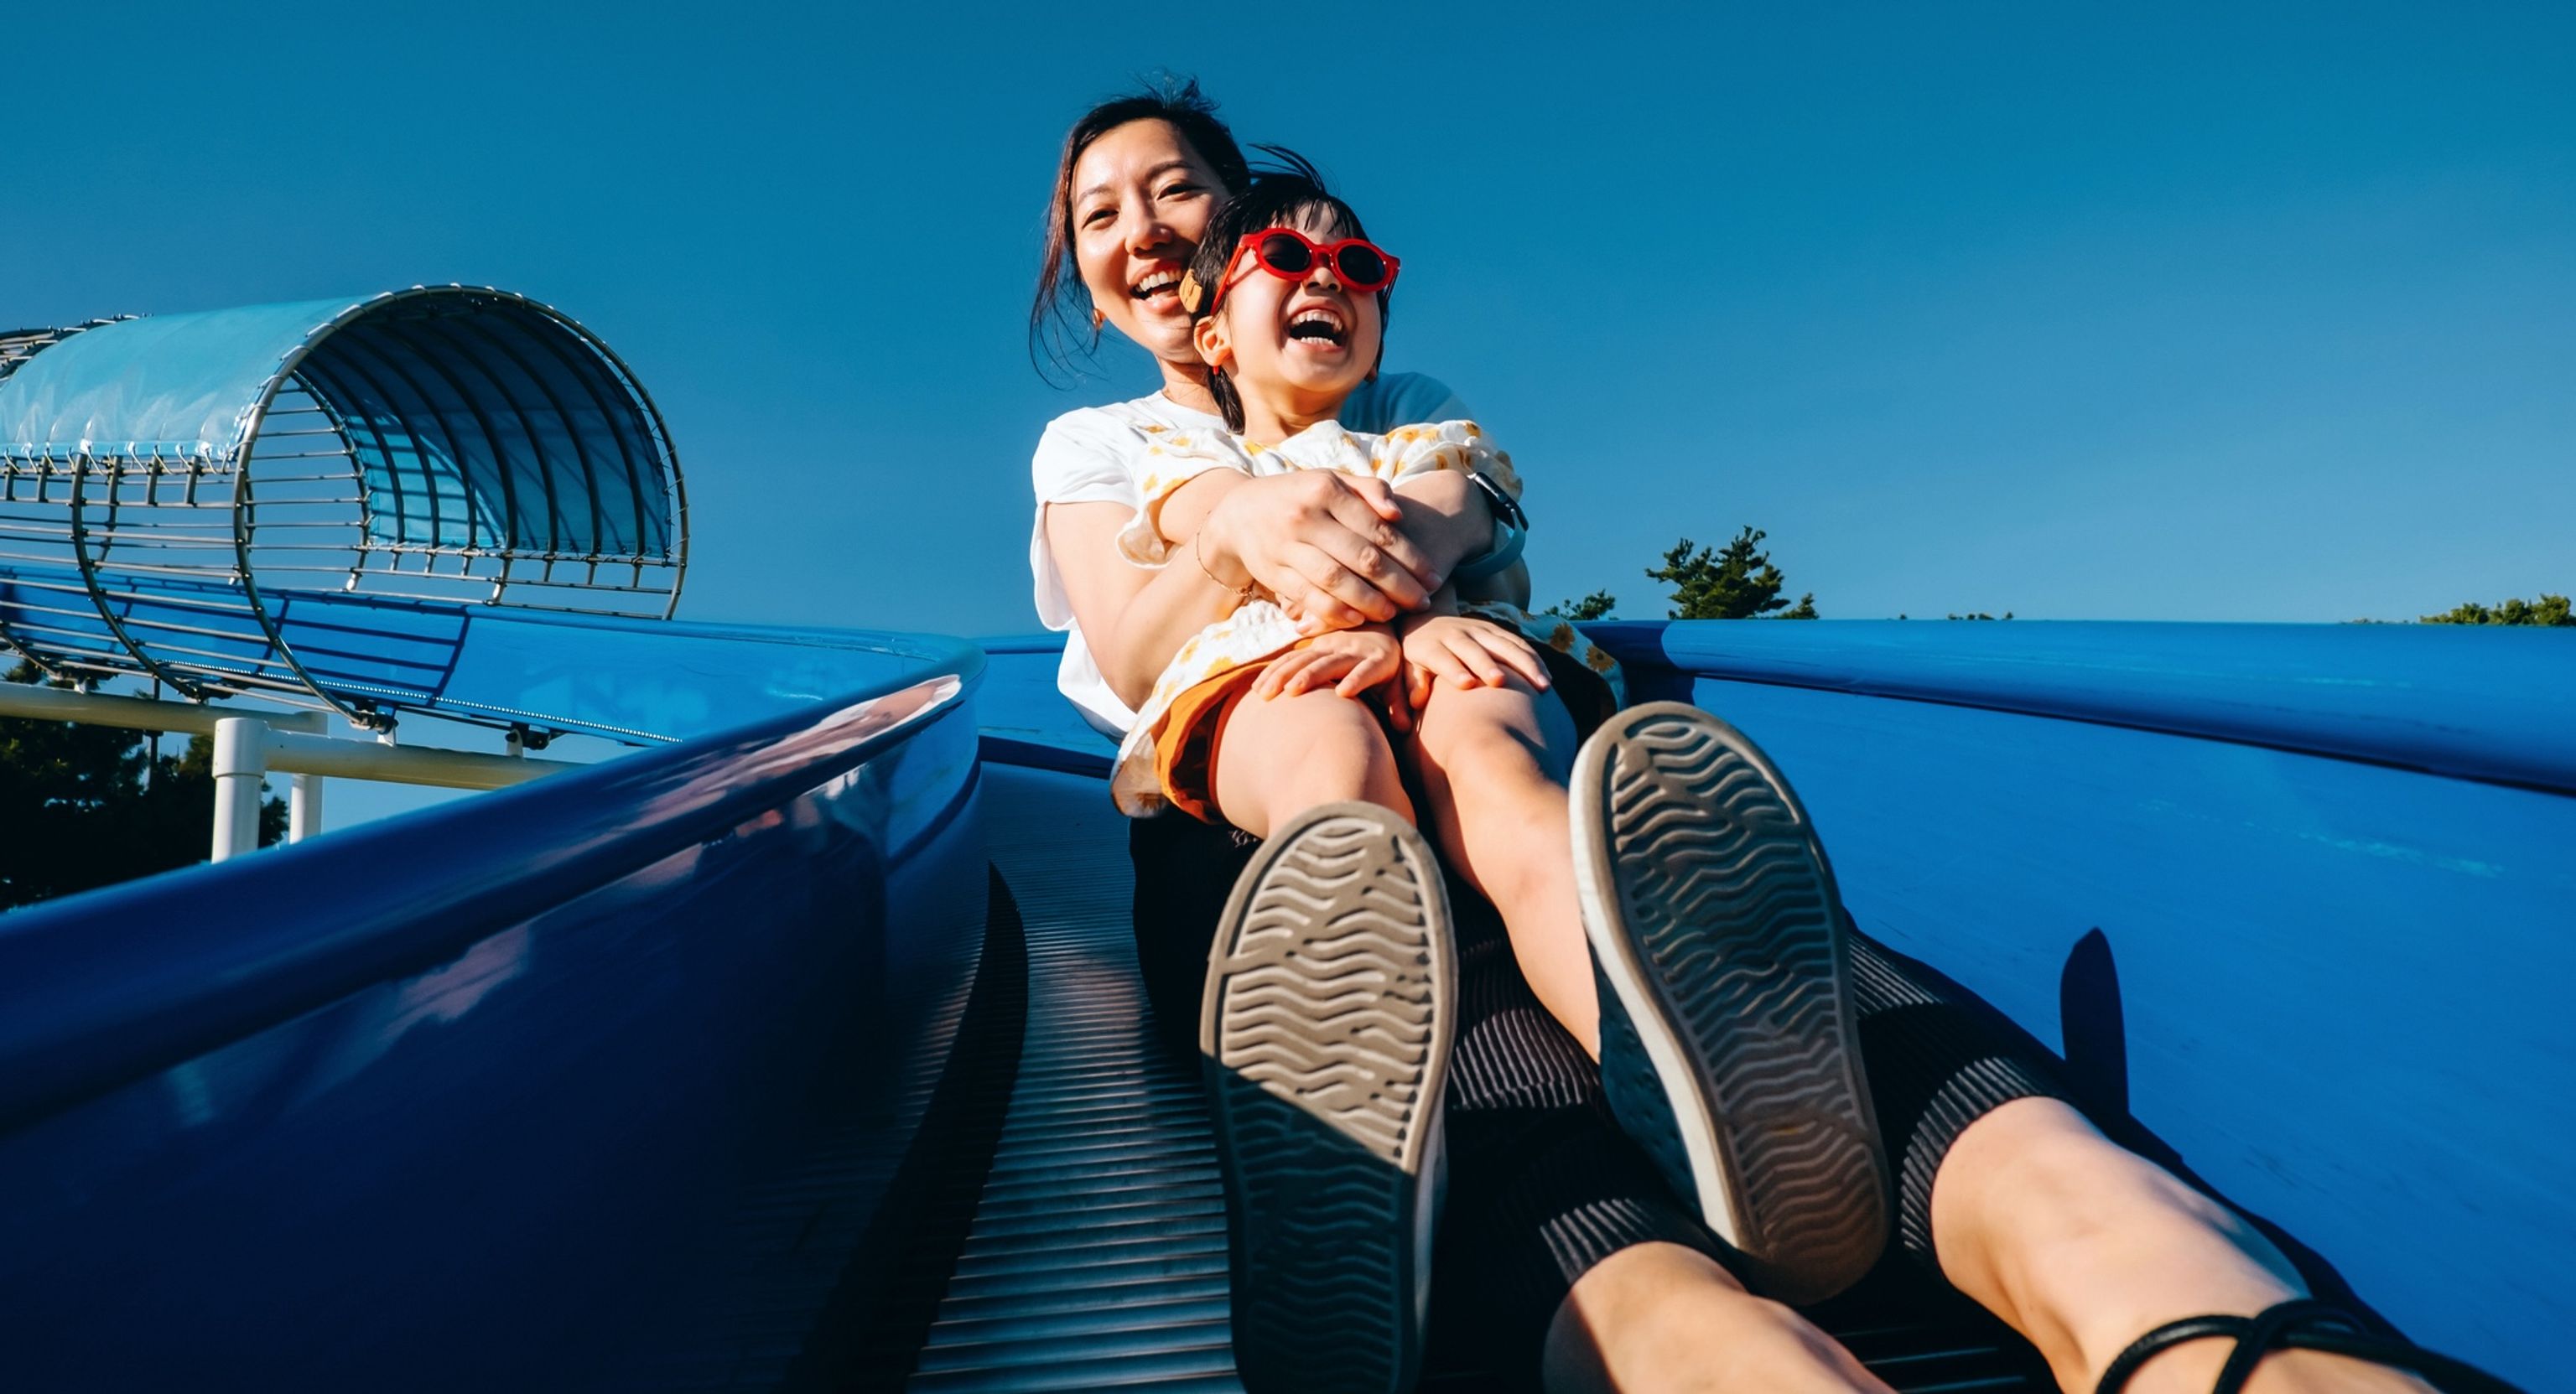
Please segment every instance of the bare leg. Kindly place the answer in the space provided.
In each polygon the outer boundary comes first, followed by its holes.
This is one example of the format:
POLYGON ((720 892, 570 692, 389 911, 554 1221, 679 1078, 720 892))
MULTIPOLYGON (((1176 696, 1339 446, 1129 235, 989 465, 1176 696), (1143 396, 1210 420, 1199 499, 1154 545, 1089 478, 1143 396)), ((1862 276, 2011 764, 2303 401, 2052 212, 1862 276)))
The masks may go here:
POLYGON ((1380 805, 1411 821, 1414 816, 1387 738, 1372 707, 1326 690, 1269 699, 1248 696, 1236 705, 1216 748, 1213 780, 1216 805, 1232 824, 1260 838, 1306 809, 1332 801, 1355 799, 1380 805))
POLYGON ((1580 1278, 1551 1321, 1543 1356, 1543 1383, 1550 1394, 1592 1394, 1596 1391, 1648 1394, 1657 1391, 1746 1391, 1750 1394, 1851 1394, 1852 1390, 1886 1394, 1887 1388, 1831 1338, 1783 1305, 1751 1295, 1725 1270, 1698 1252, 1669 1243, 1644 1243, 1619 1251, 1580 1278))
MULTIPOLYGON (((1936 1251, 1948 1279, 2028 1337, 2046 1357, 2062 1389, 2090 1394, 2108 1362, 2137 1337, 2170 1320, 2210 1314, 2245 1315, 2307 1293, 2291 1265, 2275 1246, 2226 1208, 2104 1137, 2074 1109, 2057 1100, 2025 1098, 1988 1113, 1960 1135, 1935 1178, 1931 1207, 1936 1251)), ((2247 1387, 2258 1394, 2304 1394, 2305 1390, 2429 1392, 2429 1386, 2401 1372, 2314 1352, 2287 1352, 2267 1357, 2247 1387)), ((2214 1339, 2182 1344, 2146 1362, 2128 1387, 2137 1394, 2196 1394, 2211 1387, 2230 1345, 2214 1339)))
POLYGON ((1497 906, 1506 924, 1520 968, 1544 1007, 1597 1059, 1599 1010, 1592 967, 1577 908, 1566 785, 1577 745, 1573 723, 1562 703, 1513 676, 1507 687, 1466 689, 1443 686, 1426 702, 1410 752, 1426 798, 1425 822, 1445 860, 1497 906))
MULTIPOLYGON (((1426 705, 1409 751, 1424 792, 1426 821, 1444 858, 1500 909, 1522 971, 1545 1007, 1594 1055, 1598 1055, 1598 1002, 1574 890, 1566 784, 1576 746, 1573 724, 1562 704, 1515 678, 1505 688, 1440 688, 1426 705)), ((1550 1394, 1742 1391, 1746 1394, 1886 1394, 1889 1390, 1831 1338, 1782 1304, 1754 1296, 1712 1259, 1679 1245, 1647 1242, 1616 1253, 1580 1278, 1549 1324, 1541 1373, 1550 1394)))
MULTIPOLYGON (((2107 1363, 2139 1336, 2171 1319, 2212 1314, 2247 1315, 2306 1292, 2284 1255, 2230 1211, 2104 1137, 2064 1103, 2025 1098, 1997 1110, 1962 1133, 1937 1177, 1932 1204, 1936 1248, 1948 1278, 2038 1345, 2064 1389, 2089 1394, 2107 1363)), ((1542 1002, 1597 1058, 1598 1006, 1572 885, 1566 782, 1575 741, 1563 707, 1515 680, 1510 688, 1439 689, 1424 710, 1411 754, 1424 790, 1424 818, 1445 858, 1501 908, 1523 970, 1542 1002)), ((1881 1388, 1828 1338, 1784 1309, 1748 1296, 1723 1269, 1676 1245, 1640 1245, 1595 1268, 1562 1307, 1548 1337, 1550 1389, 1723 1388, 1734 1367, 1713 1363, 1715 1331, 1731 1346, 1747 1339, 1732 1326, 1744 1320, 1772 1338, 1743 1348, 1779 1352, 1787 1342, 1811 1357, 1805 1384, 1776 1373, 1737 1388, 1881 1388)), ((2249 1385, 2256 1394, 2335 1390, 2429 1393, 2429 1387, 2405 1373, 2308 1351, 2268 1357, 2249 1385)), ((2187 1343, 2146 1363, 2130 1386, 2138 1394, 2195 1394, 2210 1387, 2229 1349, 2224 1340, 2187 1343)))

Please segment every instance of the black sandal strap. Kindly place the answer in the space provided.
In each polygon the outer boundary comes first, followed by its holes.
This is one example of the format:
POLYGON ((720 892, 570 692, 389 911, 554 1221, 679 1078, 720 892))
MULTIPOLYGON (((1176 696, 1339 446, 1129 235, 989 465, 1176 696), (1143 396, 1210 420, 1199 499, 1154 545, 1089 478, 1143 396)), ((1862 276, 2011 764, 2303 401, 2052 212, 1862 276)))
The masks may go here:
POLYGON ((2110 1362, 2096 1388, 2095 1394, 2120 1394, 2138 1369, 2149 1359, 2176 1345, 2189 1341, 2224 1336, 2241 1339, 2251 1324, 2248 1318, 2233 1316, 2202 1316, 2174 1321, 2156 1327, 2135 1340, 2110 1362))
POLYGON ((2358 1336, 2364 1333, 2355 1319, 2327 1303, 2307 1298, 2280 1302, 2247 1320, 2236 1345, 2213 1384, 2212 1394, 2240 1394, 2258 1364, 2293 1335, 2312 1324, 2330 1324, 2358 1336))
POLYGON ((2169 1322, 2142 1335, 2108 1364, 2095 1394, 2118 1394, 2145 1361, 2182 1342, 2225 1336, 2237 1342, 2213 1387, 2212 1394, 2239 1394, 2263 1357, 2276 1349, 2306 1349, 2358 1359, 2419 1374, 2453 1394, 2524 1394, 2518 1388, 2462 1362, 2414 1347, 2401 1339, 2375 1334, 2350 1313, 2315 1299, 2293 1299, 2250 1317, 2204 1316, 2169 1322))

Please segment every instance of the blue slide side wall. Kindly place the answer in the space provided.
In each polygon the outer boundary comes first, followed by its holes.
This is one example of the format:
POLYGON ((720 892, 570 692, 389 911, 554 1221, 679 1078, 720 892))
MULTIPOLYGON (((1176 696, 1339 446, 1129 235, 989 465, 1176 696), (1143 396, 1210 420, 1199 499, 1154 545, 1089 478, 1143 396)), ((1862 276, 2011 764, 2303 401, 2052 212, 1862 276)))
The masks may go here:
MULTIPOLYGON (((972 695, 983 661, 970 646, 840 636, 856 670, 891 675, 710 735, 425 813, 17 914, 0 929, 0 1293, 8 1310, 0 1386, 15 1389, 630 1388, 777 1381, 801 1355, 794 1337, 865 1261, 864 1238, 947 1054, 984 938, 987 908, 972 695)), ((756 680, 764 645, 744 641, 726 681, 763 690, 795 684, 756 680)), ((714 653, 717 633, 669 631, 714 653)))

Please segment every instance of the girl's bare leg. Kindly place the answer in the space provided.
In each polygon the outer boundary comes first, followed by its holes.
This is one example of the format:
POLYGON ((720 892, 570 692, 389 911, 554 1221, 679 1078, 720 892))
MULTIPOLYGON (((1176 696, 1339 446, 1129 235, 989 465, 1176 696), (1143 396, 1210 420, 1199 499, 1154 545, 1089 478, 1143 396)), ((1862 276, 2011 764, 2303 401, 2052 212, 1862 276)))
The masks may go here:
POLYGON ((1259 838, 1305 810, 1331 801, 1357 799, 1383 806, 1409 821, 1415 816, 1377 712, 1365 704, 1325 690, 1267 699, 1250 695, 1236 704, 1216 748, 1213 784, 1217 807, 1232 824, 1259 838))
MULTIPOLYGON (((1931 1206, 1935 1247, 1946 1277, 2037 1345, 2064 1390, 2090 1392, 2109 1361, 2139 1336, 2171 1320, 2204 1315, 2248 1315, 2307 1292, 2281 1251, 2231 1211, 2105 1137, 2071 1107, 2057 1100, 2025 1097, 1989 1113, 1961 1133, 1935 1177, 1931 1206)), ((2430 1387, 2402 1372, 2314 1352, 2288 1352, 2266 1358, 2247 1387, 2256 1394, 2303 1394, 2307 1391, 2384 1391, 2429 1394, 2430 1387)), ((2214 1338, 2179 1345, 2145 1363, 2128 1387, 2135 1394, 2196 1394, 2211 1387, 2232 1343, 2214 1338)))
POLYGON ((1781 1304, 1753 1296, 1710 1258, 1679 1245, 1656 1242, 1624 1248, 1583 1275, 1558 1309, 1544 1343, 1542 1377, 1549 1394, 1745 1391, 1749 1394, 1886 1394, 1887 1388, 1829 1336, 1781 1304))
POLYGON ((1521 969, 1543 1006, 1597 1059, 1599 1009, 1589 951, 1581 928, 1571 856, 1567 783, 1577 746, 1572 720, 1559 700, 1539 692, 1515 674, 1504 688, 1438 687, 1419 716, 1410 752, 1427 801, 1424 821, 1444 859, 1500 910, 1521 969))

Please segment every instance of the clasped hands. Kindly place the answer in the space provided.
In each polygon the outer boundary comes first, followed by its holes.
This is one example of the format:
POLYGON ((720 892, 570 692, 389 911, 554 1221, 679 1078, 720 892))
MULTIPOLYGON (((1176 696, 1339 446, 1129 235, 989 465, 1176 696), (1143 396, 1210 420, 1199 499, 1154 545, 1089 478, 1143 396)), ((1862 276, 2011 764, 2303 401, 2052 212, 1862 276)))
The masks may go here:
POLYGON ((1244 482, 1222 499, 1202 527, 1253 583, 1270 592, 1309 637, 1302 646, 1272 662, 1252 690, 1264 699, 1326 689, 1352 699, 1393 683, 1386 704, 1392 723, 1404 730, 1441 682, 1460 688, 1500 687, 1515 673, 1541 691, 1549 685, 1545 666, 1535 647, 1511 627, 1457 614, 1453 597, 1444 585, 1446 569, 1490 538, 1491 521, 1478 510, 1472 522, 1433 514, 1420 521, 1449 530, 1426 546, 1403 531, 1408 518, 1402 497, 1382 480, 1325 471, 1303 471, 1244 482))

